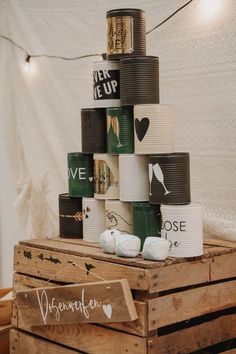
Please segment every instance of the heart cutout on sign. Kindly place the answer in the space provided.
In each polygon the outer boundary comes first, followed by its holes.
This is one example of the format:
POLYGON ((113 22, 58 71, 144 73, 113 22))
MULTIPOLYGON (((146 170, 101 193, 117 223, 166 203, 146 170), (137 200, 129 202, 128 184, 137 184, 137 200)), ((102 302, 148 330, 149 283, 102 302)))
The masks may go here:
POLYGON ((138 138, 139 141, 141 142, 145 136, 149 126, 149 119, 146 117, 142 118, 140 122, 138 118, 135 119, 135 126, 136 134, 138 138))
POLYGON ((109 304, 101 306, 103 307, 103 310, 105 314, 107 317, 107 318, 111 319, 112 313, 112 306, 109 304))

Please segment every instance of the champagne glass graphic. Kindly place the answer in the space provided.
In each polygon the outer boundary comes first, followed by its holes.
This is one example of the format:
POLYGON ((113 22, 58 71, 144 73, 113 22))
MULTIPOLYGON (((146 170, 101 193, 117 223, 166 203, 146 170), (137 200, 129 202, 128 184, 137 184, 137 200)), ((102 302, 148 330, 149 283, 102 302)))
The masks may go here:
POLYGON ((164 176, 162 171, 158 163, 156 163, 153 167, 153 171, 158 181, 162 184, 165 191, 165 194, 163 195, 166 195, 172 192, 170 191, 168 191, 165 185, 164 180, 164 176))
POLYGON ((112 117, 109 115, 107 115, 107 133, 108 135, 111 124, 112 117))
POLYGON ((152 195, 151 190, 151 185, 153 177, 153 165, 151 164, 149 164, 149 184, 150 188, 149 191, 149 195, 152 195))
POLYGON ((122 145, 120 141, 120 126, 119 121, 117 117, 112 117, 112 120, 111 121, 113 130, 118 140, 118 144, 117 147, 121 147, 122 145))

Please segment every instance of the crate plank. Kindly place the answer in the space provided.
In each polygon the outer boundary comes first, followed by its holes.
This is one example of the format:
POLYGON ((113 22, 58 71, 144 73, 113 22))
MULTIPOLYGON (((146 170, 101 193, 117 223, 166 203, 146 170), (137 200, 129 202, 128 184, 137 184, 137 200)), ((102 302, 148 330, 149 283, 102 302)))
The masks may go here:
POLYGON ((0 326, 0 353, 3 354, 9 354, 10 344, 10 331, 11 325, 7 325, 3 326, 0 326))
POLYGON ((236 315, 229 315, 223 316, 208 322, 205 322, 201 324, 165 335, 158 337, 150 338, 148 341, 148 354, 185 354, 205 348, 210 346, 236 337, 236 315))
POLYGON ((224 254, 226 255, 217 256, 212 258, 212 262, 210 264, 210 272, 209 270, 210 277, 210 281, 214 281, 222 279, 226 279, 236 277, 236 253, 234 252, 235 253, 224 254))
POLYGON ((12 289, 10 288, 2 288, 4 289, 0 289, 0 326, 2 326, 9 325, 10 323, 11 316, 12 300, 12 289))
POLYGON ((191 285, 204 283, 209 282, 209 271, 210 267, 209 264, 211 260, 199 260, 186 263, 180 263, 161 268, 155 269, 150 270, 150 286, 149 291, 152 293, 183 287, 191 285))
POLYGON ((25 330, 30 333, 35 334, 61 344, 68 346, 73 349, 92 354, 102 354, 106 353, 119 354, 127 353, 138 354, 147 354, 147 343, 146 338, 128 334, 122 332, 109 329, 98 325, 90 324, 60 325, 50 325, 30 327, 23 324, 20 315, 18 317, 18 328, 25 330))
MULTIPOLYGON (((151 279, 150 284, 150 293, 159 292, 165 290, 175 289, 196 284, 202 284, 207 283, 212 281, 216 281, 236 277, 236 252, 231 252, 231 253, 216 255, 212 257, 191 261, 187 263, 183 263, 173 264, 169 266, 156 269, 149 270, 151 279)), ((211 250, 212 253, 212 247, 211 250)), ((214 251, 215 254, 215 248, 214 251)))
POLYGON ((79 353, 78 351, 69 349, 56 344, 51 343, 43 339, 35 337, 19 331, 12 329, 10 334, 11 342, 10 350, 10 354, 36 354, 40 353, 55 354, 72 354, 79 353))
MULTIPOLYGON (((22 241, 19 243, 22 245, 26 245, 32 247, 36 247, 50 250, 63 252, 69 254, 77 255, 85 257, 91 257, 94 259, 106 261, 112 263, 127 265, 135 267, 146 268, 159 268, 168 265, 180 263, 187 262, 191 261, 191 259, 183 258, 179 258, 169 257, 166 261, 162 262, 157 262, 145 260, 142 258, 141 254, 135 258, 129 258, 119 257, 115 255, 103 253, 100 247, 90 246, 86 241, 81 240, 76 244, 65 240, 61 240, 55 239, 38 239, 22 241)), ((236 250, 236 246, 230 248, 211 245, 209 246, 206 245, 204 249, 204 254, 200 257, 194 257, 200 259, 211 257, 216 255, 225 254, 236 250)))
POLYGON ((162 296, 158 298, 149 300, 148 303, 148 325, 149 331, 171 324, 179 322, 209 313, 236 306, 236 280, 217 284, 205 286, 185 291, 175 293, 168 295, 162 296))
MULTIPOLYGON (((137 320, 129 322, 113 323, 107 323, 105 327, 111 328, 118 329, 125 332, 145 337, 148 335, 147 322, 147 303, 142 302, 138 301, 135 301, 135 305, 138 316, 137 320)), ((46 282, 42 279, 38 279, 31 276, 21 275, 23 274, 14 273, 13 278, 13 288, 14 292, 28 290, 36 287, 40 287, 46 282)), ((49 282, 46 286, 55 286, 57 283, 49 282)))
POLYGON ((46 249, 35 248, 23 245, 18 246, 15 246, 14 259, 14 270, 17 272, 47 279, 51 279, 57 281, 69 283, 86 282, 94 282, 98 280, 94 273, 108 280, 118 280, 124 278, 124 274, 128 281, 131 289, 149 290, 149 279, 147 270, 119 264, 112 264, 91 258, 72 255, 56 251, 50 251, 46 249), (79 266, 73 265, 74 261, 79 266))

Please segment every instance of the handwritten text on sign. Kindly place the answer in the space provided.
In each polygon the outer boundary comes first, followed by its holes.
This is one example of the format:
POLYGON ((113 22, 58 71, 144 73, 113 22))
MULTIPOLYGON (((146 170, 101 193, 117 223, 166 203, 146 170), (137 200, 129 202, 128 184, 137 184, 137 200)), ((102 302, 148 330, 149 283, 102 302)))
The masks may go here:
POLYGON ((131 321, 137 319, 137 314, 127 279, 115 281, 94 283, 89 283, 85 284, 43 288, 17 292, 16 297, 17 306, 24 324, 32 325, 61 324, 77 323, 112 322, 116 322, 131 321))

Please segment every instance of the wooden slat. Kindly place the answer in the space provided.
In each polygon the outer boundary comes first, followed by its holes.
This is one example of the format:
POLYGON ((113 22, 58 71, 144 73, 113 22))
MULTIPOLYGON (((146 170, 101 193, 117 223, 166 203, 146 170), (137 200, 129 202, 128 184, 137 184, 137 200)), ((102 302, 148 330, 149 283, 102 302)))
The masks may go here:
POLYGON ((187 286, 209 282, 209 262, 211 262, 211 258, 210 260, 194 261, 186 263, 180 263, 161 268, 155 269, 150 270, 150 276, 151 278, 150 283, 150 287, 149 291, 152 293, 173 289, 179 288, 187 286))
POLYGON ((148 325, 149 331, 151 331, 161 327, 203 315, 209 313, 236 306, 236 280, 223 283, 200 287, 195 289, 179 292, 153 299, 148 301, 148 325))
MULTIPOLYGON (((142 302, 138 301, 135 301, 135 305, 138 316, 137 320, 129 322, 115 323, 110 323, 106 324, 106 327, 111 328, 118 329, 125 332, 145 337, 148 335, 147 322, 147 303, 142 302)), ((31 276, 21 275, 23 274, 14 273, 13 280, 13 288, 14 292, 28 290, 36 287, 40 287, 46 282, 42 279, 38 279, 31 276)), ((56 283, 50 282, 46 286, 52 286, 56 285, 56 283)))
POLYGON ((211 263, 210 266, 210 270, 209 272, 210 276, 210 280, 213 281, 230 278, 236 277, 236 253, 234 252, 235 253, 231 253, 219 256, 213 258, 211 263))
POLYGON ((119 354, 125 354, 129 353, 136 354, 147 354, 147 340, 144 338, 109 329, 107 328, 92 324, 62 325, 49 325, 34 327, 28 327, 23 325, 20 316, 18 316, 18 328, 22 329, 53 341, 60 344, 68 346, 72 349, 76 349, 91 354, 102 354, 106 353, 119 354))
POLYGON ((153 293, 162 291, 167 290, 179 288, 196 284, 202 284, 210 282, 215 281, 232 278, 236 277, 236 251, 231 253, 223 254, 216 256, 193 261, 186 263, 180 263, 161 268, 155 269, 150 270, 150 292, 153 293))
POLYGON ((211 321, 202 323, 202 324, 181 330, 165 335, 158 337, 150 338, 148 341, 148 354, 185 354, 205 348, 210 346, 236 337, 236 315, 234 314, 220 317, 211 321))
POLYGON ((11 294, 12 289, 10 288, 6 288, 4 289, 0 289, 0 326, 9 325, 11 321, 11 316, 12 298, 12 292, 11 294), (9 295, 11 296, 6 296, 9 295))
POLYGON ((141 255, 135 258, 129 258, 119 257, 115 255, 111 254, 104 253, 100 247, 89 246, 85 241, 81 240, 81 244, 78 245, 60 241, 53 239, 36 239, 32 240, 21 241, 19 244, 32 247, 38 247, 44 249, 62 252, 68 254, 77 255, 85 257, 91 257, 96 260, 100 260, 112 263, 114 263, 136 267, 147 268, 151 267, 152 268, 160 265, 156 262, 149 261, 143 259, 141 255))
MULTIPOLYGON (((36 239, 32 240, 20 241, 20 245, 25 245, 36 248, 48 249, 49 250, 63 252, 63 253, 86 257, 90 257, 96 260, 100 260, 112 263, 127 265, 135 267, 146 268, 158 268, 172 264, 183 263, 191 261, 191 259, 183 258, 174 258, 176 257, 169 258, 164 262, 159 262, 144 260, 140 253, 139 257, 133 258, 129 258, 119 257, 115 255, 103 253, 100 247, 89 246, 84 240, 80 240, 78 244, 73 243, 62 240, 58 241, 58 239, 36 239)), ((236 248, 219 247, 214 245, 212 246, 206 246, 204 251, 204 255, 200 257, 197 257, 198 260, 218 255, 223 254, 229 253, 236 250, 236 248)))
POLYGON ((3 354, 9 354, 10 344, 10 331, 11 325, 7 325, 9 326, 0 326, 0 353, 3 354))
POLYGON ((78 351, 72 350, 69 349, 56 344, 51 343, 43 339, 35 337, 19 331, 12 329, 10 335, 11 346, 10 347, 10 354, 36 354, 40 353, 55 354, 73 354, 78 353, 78 351))
POLYGON ((148 290, 149 288, 149 279, 147 270, 114 263, 110 264, 102 261, 93 259, 86 257, 76 256, 55 251, 51 251, 44 249, 29 247, 24 245, 15 246, 14 259, 14 270, 20 273, 31 275, 47 279, 51 279, 55 281, 70 283, 89 282, 94 282, 98 280, 94 273, 107 280, 117 280, 121 279, 125 276, 129 283, 131 289, 148 290), (75 262, 79 267, 71 264, 75 262))
POLYGON ((212 245, 224 247, 231 248, 236 248, 236 241, 230 241, 218 239, 212 239, 206 238, 208 239, 204 239, 204 244, 207 245, 212 245))

